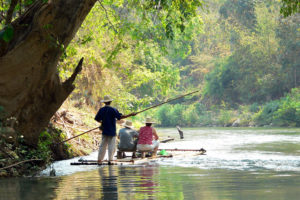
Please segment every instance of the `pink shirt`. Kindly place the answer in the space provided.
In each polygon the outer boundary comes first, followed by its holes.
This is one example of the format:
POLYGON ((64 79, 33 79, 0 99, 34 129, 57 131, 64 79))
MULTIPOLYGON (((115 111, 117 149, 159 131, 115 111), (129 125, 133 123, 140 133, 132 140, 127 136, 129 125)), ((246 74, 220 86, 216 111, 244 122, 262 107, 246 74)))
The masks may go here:
POLYGON ((138 144, 147 144, 151 145, 152 144, 153 136, 153 132, 152 127, 144 126, 145 127, 141 127, 139 131, 139 137, 138 144))

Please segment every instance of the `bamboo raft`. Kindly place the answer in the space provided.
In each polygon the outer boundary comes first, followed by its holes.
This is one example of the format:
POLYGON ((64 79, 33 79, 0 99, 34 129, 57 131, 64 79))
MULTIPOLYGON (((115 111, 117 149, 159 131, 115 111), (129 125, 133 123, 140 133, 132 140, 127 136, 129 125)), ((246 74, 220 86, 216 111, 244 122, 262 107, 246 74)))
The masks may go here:
POLYGON ((171 151, 174 153, 169 153, 166 155, 158 155, 154 157, 147 157, 143 158, 139 157, 137 158, 133 158, 130 156, 125 158, 117 159, 115 160, 111 163, 106 160, 102 161, 102 163, 98 164, 97 160, 89 160, 79 159, 78 162, 71 162, 70 165, 132 165, 147 164, 154 161, 165 158, 182 157, 186 157, 202 155, 206 155, 206 150, 202 149, 198 150, 186 149, 164 149, 167 151, 171 151))

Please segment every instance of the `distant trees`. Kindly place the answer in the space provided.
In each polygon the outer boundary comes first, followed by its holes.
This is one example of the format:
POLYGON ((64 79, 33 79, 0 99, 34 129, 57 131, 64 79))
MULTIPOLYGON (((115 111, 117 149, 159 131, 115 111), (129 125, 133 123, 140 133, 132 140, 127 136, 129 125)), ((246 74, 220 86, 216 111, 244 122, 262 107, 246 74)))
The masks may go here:
POLYGON ((206 101, 211 104, 220 103, 224 100, 228 105, 235 106, 242 104, 263 103, 281 97, 295 87, 299 87, 299 72, 300 52, 299 39, 297 35, 300 27, 300 18, 298 13, 286 18, 281 17, 279 13, 280 7, 280 3, 276 2, 263 2, 239 0, 237 1, 228 0, 223 3, 216 1, 209 4, 213 10, 209 13, 203 15, 204 19, 203 32, 193 39, 193 49, 191 55, 186 59, 182 61, 182 78, 186 76, 188 79, 183 79, 185 87, 202 87, 206 101), (215 15, 217 11, 220 15, 215 15))

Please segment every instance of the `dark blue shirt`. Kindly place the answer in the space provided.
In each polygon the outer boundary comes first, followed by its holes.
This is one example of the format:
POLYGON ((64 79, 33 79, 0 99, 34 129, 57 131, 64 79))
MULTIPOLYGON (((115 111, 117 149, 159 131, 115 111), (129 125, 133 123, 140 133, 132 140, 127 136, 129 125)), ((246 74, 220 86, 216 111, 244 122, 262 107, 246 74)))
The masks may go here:
POLYGON ((98 112, 95 117, 95 120, 102 123, 102 127, 103 127, 102 133, 103 135, 112 136, 116 136, 116 119, 120 120, 120 119, 122 115, 117 109, 110 106, 105 106, 101 108, 100 108, 98 112))

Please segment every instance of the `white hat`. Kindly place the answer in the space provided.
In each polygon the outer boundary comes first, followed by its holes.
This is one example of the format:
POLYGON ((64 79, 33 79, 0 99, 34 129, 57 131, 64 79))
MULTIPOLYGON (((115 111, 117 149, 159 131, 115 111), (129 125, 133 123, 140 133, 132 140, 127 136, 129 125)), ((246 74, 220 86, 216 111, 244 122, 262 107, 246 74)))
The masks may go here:
POLYGON ((105 95, 103 100, 101 100, 102 103, 109 102, 113 101, 113 100, 109 95, 105 95))
POLYGON ((157 123, 153 121, 152 120, 150 117, 146 117, 146 119, 145 123, 147 124, 150 123, 148 124, 152 123, 150 124, 157 123))
POLYGON ((123 126, 129 128, 133 129, 134 127, 132 124, 132 122, 128 120, 126 120, 125 123, 122 124, 123 126))

